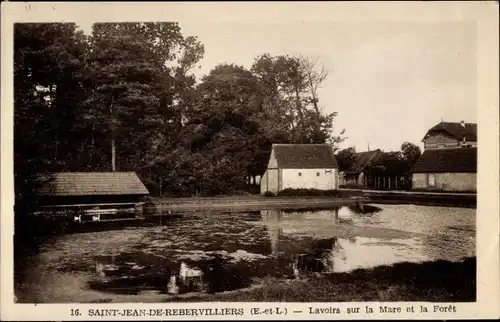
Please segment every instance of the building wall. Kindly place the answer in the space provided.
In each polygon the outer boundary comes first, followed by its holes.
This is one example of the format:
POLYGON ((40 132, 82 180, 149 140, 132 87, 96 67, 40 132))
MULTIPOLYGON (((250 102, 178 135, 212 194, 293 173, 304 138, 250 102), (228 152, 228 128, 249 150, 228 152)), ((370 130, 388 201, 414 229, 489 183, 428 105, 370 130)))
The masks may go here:
POLYGON ((267 168, 270 169, 278 168, 277 160, 276 160, 274 148, 273 150, 272 148, 271 153, 267 168))
POLYGON ((275 157, 274 148, 271 153, 266 172, 265 172, 260 181, 260 190, 261 194, 268 192, 277 193, 279 189, 281 171, 278 169, 278 165, 275 157))
POLYGON ((339 182, 338 175, 338 169, 281 169, 282 173, 282 189, 290 188, 291 189, 310 189, 329 190, 338 189, 339 182))
POLYGON ((343 172, 339 172, 339 185, 345 185, 347 183, 346 178, 346 174, 343 172))
POLYGON ((356 174, 346 174, 345 177, 346 184, 352 185, 356 185, 358 181, 358 175, 356 174))
POLYGON ((465 142, 460 145, 464 146, 463 145, 470 147, 476 147, 477 149, 477 142, 468 141, 466 142, 465 142))
POLYGON ((357 184, 359 185, 363 185, 365 184, 364 179, 365 181, 365 176, 364 172, 362 172, 358 175, 357 184))
POLYGON ((437 134, 429 137, 424 141, 424 149, 434 149, 451 148, 455 148, 463 146, 477 147, 477 142, 469 141, 464 142, 455 138, 452 138, 441 134, 437 134))
POLYGON ((424 145, 425 149, 447 148, 456 148, 460 146, 460 142, 457 139, 449 137, 446 136, 441 134, 436 134, 438 135, 429 136, 426 140, 425 138, 424 145))
POLYGON ((262 176, 259 183, 260 185, 260 193, 263 194, 266 192, 267 192, 267 170, 262 176))
POLYGON ((476 173, 435 173, 435 186, 428 186, 428 173, 414 173, 412 176, 412 189, 426 189, 430 190, 451 191, 476 191, 476 173))
POLYGON ((267 177, 267 191, 274 193, 277 193, 279 190, 279 173, 278 169, 269 169, 266 171, 267 177))

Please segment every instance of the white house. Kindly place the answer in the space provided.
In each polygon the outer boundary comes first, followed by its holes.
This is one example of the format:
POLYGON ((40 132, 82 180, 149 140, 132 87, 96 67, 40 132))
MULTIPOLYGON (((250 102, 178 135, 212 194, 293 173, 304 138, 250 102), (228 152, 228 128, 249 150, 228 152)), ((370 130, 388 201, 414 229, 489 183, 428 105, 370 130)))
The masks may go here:
POLYGON ((308 189, 329 190, 338 189, 339 181, 339 170, 336 160, 330 147, 326 144, 273 144, 267 169, 260 181, 260 186, 261 194, 268 192, 276 193, 287 188, 294 189, 308 189))

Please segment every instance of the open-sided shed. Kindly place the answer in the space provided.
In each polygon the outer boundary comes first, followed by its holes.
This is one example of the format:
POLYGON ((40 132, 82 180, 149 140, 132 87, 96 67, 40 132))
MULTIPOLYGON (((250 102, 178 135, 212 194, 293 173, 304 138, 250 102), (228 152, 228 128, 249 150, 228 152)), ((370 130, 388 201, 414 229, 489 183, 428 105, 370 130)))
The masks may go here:
POLYGON ((141 181, 135 172, 61 172, 51 174, 37 192, 41 200, 41 212, 48 211, 63 214, 71 213, 75 212, 97 216, 101 214, 114 214, 124 212, 142 213, 143 200, 149 193, 147 189, 141 181))

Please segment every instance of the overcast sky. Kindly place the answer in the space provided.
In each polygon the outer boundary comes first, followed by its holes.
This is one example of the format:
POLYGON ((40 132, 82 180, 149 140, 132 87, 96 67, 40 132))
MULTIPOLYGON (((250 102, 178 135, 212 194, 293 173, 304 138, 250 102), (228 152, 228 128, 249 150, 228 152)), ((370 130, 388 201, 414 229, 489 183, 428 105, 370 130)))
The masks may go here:
MULTIPOLYGON (((355 146, 357 151, 379 148, 386 151, 398 150, 405 140, 423 146, 421 141, 427 129, 441 121, 477 122, 476 89, 476 29, 474 23, 457 21, 440 22, 396 21, 313 21, 289 22, 217 21, 213 20, 190 22, 179 22, 183 35, 198 37, 205 47, 205 55, 195 72, 199 78, 221 63, 234 63, 249 68, 255 57, 263 53, 318 56, 330 73, 320 91, 320 102, 326 112, 338 112, 335 133, 345 128, 348 139, 340 147, 355 146)), ((74 20, 88 34, 93 23, 92 16, 88 15, 74 20)))

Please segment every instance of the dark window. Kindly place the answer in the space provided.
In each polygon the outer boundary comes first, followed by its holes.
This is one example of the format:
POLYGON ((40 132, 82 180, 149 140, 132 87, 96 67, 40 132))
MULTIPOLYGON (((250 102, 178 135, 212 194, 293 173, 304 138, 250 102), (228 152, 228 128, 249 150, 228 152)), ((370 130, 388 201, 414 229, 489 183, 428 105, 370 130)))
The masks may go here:
POLYGON ((318 172, 315 174, 318 176, 320 176, 320 173, 318 172))
POLYGON ((302 173, 300 172, 298 172, 298 176, 302 176, 302 173))

